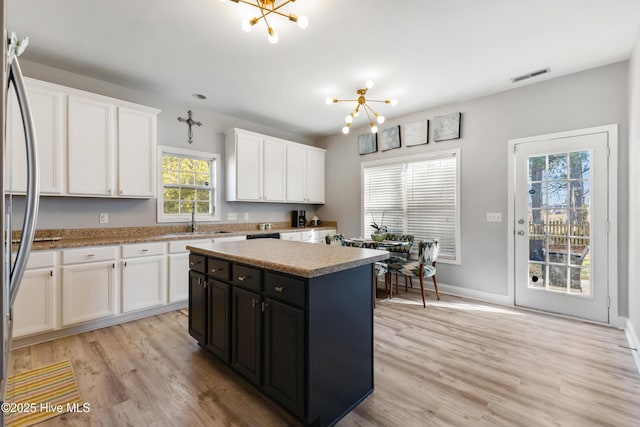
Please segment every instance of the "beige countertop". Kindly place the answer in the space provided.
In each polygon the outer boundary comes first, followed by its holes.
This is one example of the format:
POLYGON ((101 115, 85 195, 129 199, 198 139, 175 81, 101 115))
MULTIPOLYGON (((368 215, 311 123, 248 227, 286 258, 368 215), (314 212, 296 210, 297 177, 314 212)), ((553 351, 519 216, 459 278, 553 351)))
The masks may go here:
MULTIPOLYGON (((336 229, 336 222, 328 222, 318 227, 291 228, 288 223, 274 223, 274 228, 269 230, 259 230, 257 224, 247 223, 241 224, 200 225, 197 232, 193 233, 188 230, 188 226, 160 226, 78 229, 40 230, 36 231, 36 240, 33 245, 32 250, 48 250, 94 246, 185 240, 210 239, 245 235, 250 234, 279 233, 336 229)), ((19 239, 19 235, 13 235, 13 239, 19 239)), ((14 243, 13 248, 17 249, 17 243, 14 243)))
POLYGON ((307 278, 312 278, 384 260, 389 258, 389 252, 381 250, 367 249, 281 240, 275 239, 258 239, 256 240, 214 243, 211 247, 186 246, 192 252, 267 269, 307 278))

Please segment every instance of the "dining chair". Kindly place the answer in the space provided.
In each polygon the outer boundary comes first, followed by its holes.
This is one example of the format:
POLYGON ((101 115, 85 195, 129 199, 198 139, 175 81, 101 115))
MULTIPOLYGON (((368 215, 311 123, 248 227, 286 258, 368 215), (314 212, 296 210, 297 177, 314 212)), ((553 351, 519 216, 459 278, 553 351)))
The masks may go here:
MULTIPOLYGON (((386 262, 378 261, 374 263, 374 272, 375 276, 373 280, 374 296, 374 307, 375 309, 375 304, 377 285, 377 278, 383 276, 385 281, 385 290, 388 294, 388 290, 390 278, 388 274, 388 267, 386 262)), ((342 245, 345 246, 354 247, 368 249, 379 249, 379 242, 373 242, 349 241, 342 239, 342 245)), ((327 237, 327 242, 329 241, 327 237)))
POLYGON ((410 234, 402 234, 388 233, 385 240, 393 241, 397 241, 408 242, 408 245, 398 246, 392 246, 387 248, 388 251, 392 253, 392 255, 402 255, 408 259, 409 259, 414 240, 414 235, 410 234))
MULTIPOLYGON (((436 278, 436 262, 439 250, 439 239, 432 240, 423 240, 418 243, 418 260, 408 260, 398 257, 394 257, 388 260, 387 264, 389 273, 400 274, 405 275, 405 287, 407 279, 411 280, 412 277, 418 277, 420 283, 423 305, 426 308, 424 289, 424 278, 432 278, 437 299, 440 300, 439 295, 436 278)), ((390 298, 393 291, 393 283, 391 283, 390 290, 390 298)))
POLYGON ((325 240, 326 244, 331 245, 345 246, 345 239, 343 235, 341 234, 337 234, 333 235, 327 235, 325 236, 325 240))

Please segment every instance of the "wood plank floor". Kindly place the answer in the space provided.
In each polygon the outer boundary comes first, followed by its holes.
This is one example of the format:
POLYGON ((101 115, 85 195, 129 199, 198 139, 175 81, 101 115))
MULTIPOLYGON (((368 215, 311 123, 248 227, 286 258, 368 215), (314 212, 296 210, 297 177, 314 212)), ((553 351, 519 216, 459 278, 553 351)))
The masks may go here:
MULTIPOLYGON (((419 293, 410 291, 390 300, 379 300, 375 315, 375 392, 340 422, 340 426, 640 426, 640 381, 623 331, 601 326, 445 296, 437 303, 430 294, 427 309, 422 308, 419 293)), ((296 426, 297 422, 226 367, 201 349, 187 333, 187 317, 178 311, 16 350, 12 359, 12 374, 69 358, 73 364, 82 398, 92 406, 89 413, 66 414, 44 422, 39 426, 296 426)))

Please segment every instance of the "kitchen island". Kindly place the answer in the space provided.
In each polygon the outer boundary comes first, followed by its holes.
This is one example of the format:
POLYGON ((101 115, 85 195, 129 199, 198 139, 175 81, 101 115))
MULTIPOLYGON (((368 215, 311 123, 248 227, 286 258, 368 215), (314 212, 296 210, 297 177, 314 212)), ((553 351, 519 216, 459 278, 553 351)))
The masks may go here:
POLYGON ((389 253, 385 251, 267 239, 225 242, 206 247, 190 246, 189 299, 189 333, 205 348, 228 364, 269 397, 306 425, 319 426, 333 425, 373 391, 373 263, 389 258, 389 253))

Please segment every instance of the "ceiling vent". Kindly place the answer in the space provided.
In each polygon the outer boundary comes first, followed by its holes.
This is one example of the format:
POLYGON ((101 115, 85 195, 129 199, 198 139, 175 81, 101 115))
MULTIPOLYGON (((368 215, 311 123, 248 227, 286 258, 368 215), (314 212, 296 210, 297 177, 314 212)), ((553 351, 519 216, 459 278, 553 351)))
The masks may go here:
POLYGON ((544 69, 538 70, 530 73, 515 77, 511 78, 512 83, 516 83, 530 78, 536 77, 540 75, 545 74, 550 72, 550 68, 546 68, 544 69))

